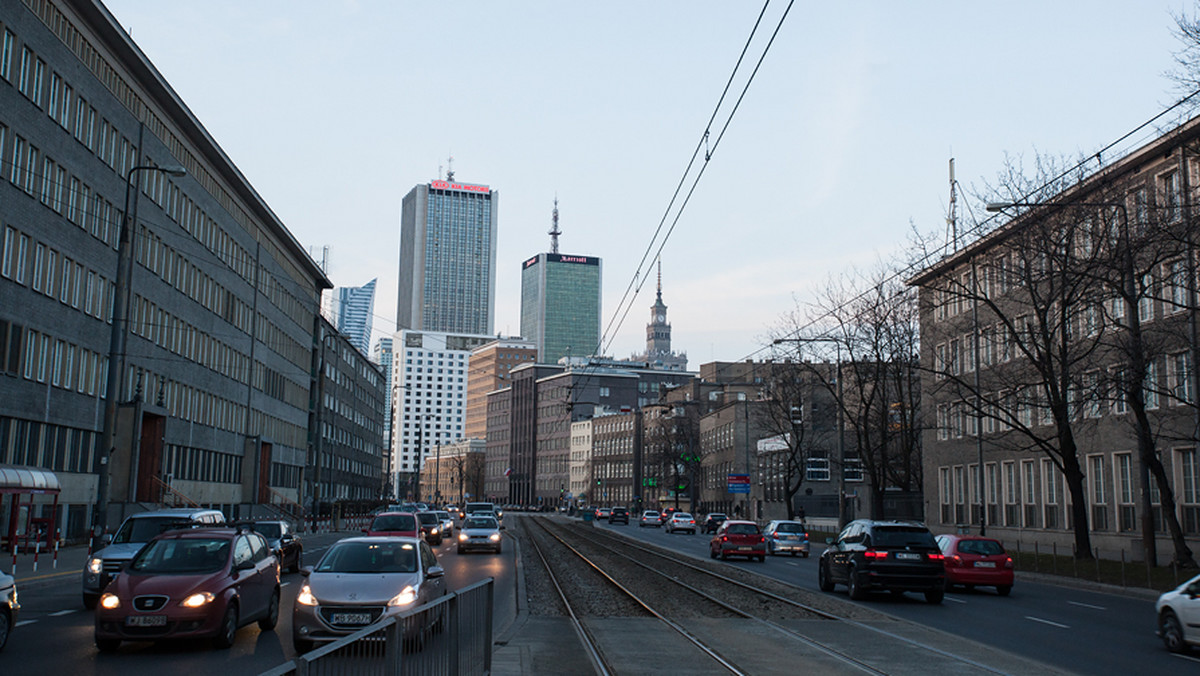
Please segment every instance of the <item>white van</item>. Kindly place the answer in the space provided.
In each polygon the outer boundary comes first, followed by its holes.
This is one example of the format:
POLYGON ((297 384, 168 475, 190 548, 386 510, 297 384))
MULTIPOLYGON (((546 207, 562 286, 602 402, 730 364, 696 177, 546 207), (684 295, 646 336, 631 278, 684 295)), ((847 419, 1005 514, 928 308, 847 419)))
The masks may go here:
POLYGON ((94 609, 102 592, 107 585, 146 543, 162 532, 175 528, 197 526, 223 526, 227 522, 222 512, 210 509, 181 508, 151 511, 134 514, 126 518, 111 540, 105 535, 105 546, 93 554, 85 564, 82 576, 82 595, 84 606, 89 609, 94 609))

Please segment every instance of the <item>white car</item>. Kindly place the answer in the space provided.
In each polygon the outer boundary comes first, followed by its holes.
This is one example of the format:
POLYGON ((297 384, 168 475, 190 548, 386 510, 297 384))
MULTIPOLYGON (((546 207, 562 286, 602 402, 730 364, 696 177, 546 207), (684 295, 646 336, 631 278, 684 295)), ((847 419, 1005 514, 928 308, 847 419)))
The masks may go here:
POLYGON ((1200 647, 1200 575, 1197 575, 1173 590, 1162 594, 1156 602, 1158 634, 1169 651, 1179 653, 1186 652, 1190 646, 1200 647))
POLYGON ((665 529, 668 534, 680 531, 684 531, 694 535, 697 531, 696 523, 691 514, 683 512, 674 512, 665 525, 665 529))
POLYGON ((503 528, 492 515, 477 513, 467 517, 463 522, 457 540, 457 553, 462 554, 471 550, 480 549, 492 551, 498 554, 502 553, 502 539, 500 531, 503 528))

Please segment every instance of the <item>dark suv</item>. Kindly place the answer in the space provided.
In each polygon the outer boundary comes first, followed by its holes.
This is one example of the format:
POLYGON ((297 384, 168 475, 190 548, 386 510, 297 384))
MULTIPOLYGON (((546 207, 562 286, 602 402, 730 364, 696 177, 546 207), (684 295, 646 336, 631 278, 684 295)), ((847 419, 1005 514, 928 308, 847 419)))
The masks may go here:
POLYGON ((944 598, 945 577, 943 556, 932 534, 924 525, 917 522, 857 520, 847 525, 835 539, 826 539, 830 546, 822 553, 818 567, 818 585, 822 591, 832 591, 836 584, 846 584, 850 598, 861 601, 870 590, 884 589, 898 593, 908 591, 923 592, 928 603, 939 604, 944 598))
POLYGON ((608 520, 610 524, 620 523, 628 525, 629 521, 629 512, 627 508, 623 507, 614 507, 611 512, 608 520))

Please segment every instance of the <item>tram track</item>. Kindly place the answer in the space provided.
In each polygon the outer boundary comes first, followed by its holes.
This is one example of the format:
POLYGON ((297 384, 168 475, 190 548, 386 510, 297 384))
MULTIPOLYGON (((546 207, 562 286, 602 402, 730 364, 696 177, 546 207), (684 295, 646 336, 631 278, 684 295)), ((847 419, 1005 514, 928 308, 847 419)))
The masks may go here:
MULTIPOLYGON (((944 665, 952 665, 964 673, 1003 674, 1007 672, 981 662, 875 625, 854 617, 887 617, 848 604, 842 612, 832 612, 799 599, 812 593, 769 578, 753 583, 736 579, 692 562, 690 557, 643 545, 599 529, 560 523, 547 519, 536 519, 537 526, 593 566, 599 566, 592 560, 609 558, 608 565, 618 567, 626 565, 652 574, 654 579, 669 582, 670 587, 717 605, 732 615, 748 620, 782 639, 797 643, 852 672, 875 674, 895 673, 894 666, 876 659, 862 658, 831 641, 815 638, 811 632, 799 630, 791 620, 818 619, 842 624, 849 630, 875 640, 900 643, 907 650, 926 655, 944 665), (765 590, 762 586, 770 586, 781 594, 765 590), (591 549, 586 556, 580 549, 591 549), (613 563, 613 557, 625 563, 613 563)), ((673 594, 661 591, 650 595, 651 601, 656 602, 673 594)), ((724 655, 723 659, 735 665, 737 656, 724 655)), ((718 650, 709 646, 714 653, 721 654, 718 650)))

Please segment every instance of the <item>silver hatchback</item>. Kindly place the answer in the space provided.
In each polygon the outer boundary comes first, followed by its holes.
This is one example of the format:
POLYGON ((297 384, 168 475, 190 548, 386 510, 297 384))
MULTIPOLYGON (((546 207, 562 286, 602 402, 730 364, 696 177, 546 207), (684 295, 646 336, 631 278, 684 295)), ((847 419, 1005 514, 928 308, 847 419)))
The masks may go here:
POLYGON ((771 555, 790 554, 794 556, 798 554, 805 558, 809 557, 810 545, 806 527, 803 523, 790 520, 776 520, 769 523, 764 530, 767 546, 767 552, 771 555))
MULTIPOLYGON (((386 537, 350 537, 335 543, 314 567, 305 567, 302 571, 306 578, 296 597, 293 613, 293 642, 298 652, 306 652, 319 643, 332 641, 355 632, 386 617, 435 601, 446 593, 444 572, 430 546, 420 538, 386 537)), ((427 627, 417 627, 413 630, 423 632, 427 627)))

